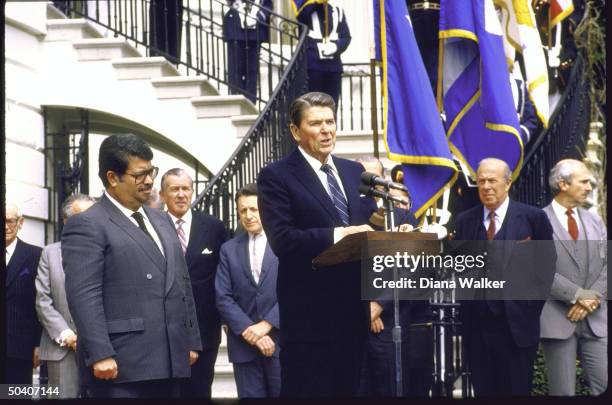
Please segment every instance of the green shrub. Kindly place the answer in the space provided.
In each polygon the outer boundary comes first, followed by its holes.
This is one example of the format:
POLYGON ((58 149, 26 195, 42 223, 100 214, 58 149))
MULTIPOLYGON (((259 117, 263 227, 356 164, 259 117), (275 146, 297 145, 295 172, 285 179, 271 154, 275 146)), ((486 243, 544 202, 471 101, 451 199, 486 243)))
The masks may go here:
MULTIPOLYGON (((545 368, 544 358, 541 346, 538 348, 537 357, 534 366, 534 371, 532 393, 533 396, 544 396, 548 395, 548 385, 545 368)), ((584 373, 578 360, 577 361, 576 396, 586 396, 590 395, 590 391, 584 377, 584 373)))

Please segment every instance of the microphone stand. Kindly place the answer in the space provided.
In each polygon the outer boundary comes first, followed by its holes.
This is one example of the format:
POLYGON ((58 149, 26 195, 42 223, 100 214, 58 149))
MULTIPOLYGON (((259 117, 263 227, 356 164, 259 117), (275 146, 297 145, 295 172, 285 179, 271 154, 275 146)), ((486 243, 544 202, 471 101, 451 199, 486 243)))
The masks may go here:
MULTIPOLYGON (((399 312, 399 292, 397 287, 398 275, 397 265, 394 265, 393 270, 394 287, 393 294, 394 326, 392 330, 392 340, 394 345, 395 363, 395 379, 396 389, 395 393, 398 398, 403 396, 402 353, 402 349, 401 345, 402 341, 402 336, 399 312)), ((386 207, 385 214, 386 231, 396 231, 394 213, 394 205, 392 200, 388 198, 384 199, 386 207)))

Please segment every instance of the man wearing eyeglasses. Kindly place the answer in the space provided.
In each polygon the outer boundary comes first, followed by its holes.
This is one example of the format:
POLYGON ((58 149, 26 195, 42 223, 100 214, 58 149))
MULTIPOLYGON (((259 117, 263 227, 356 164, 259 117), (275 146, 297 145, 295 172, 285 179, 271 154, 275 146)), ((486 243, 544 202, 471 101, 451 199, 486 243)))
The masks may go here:
POLYGON ((38 366, 39 361, 38 348, 41 335, 41 328, 35 310, 35 299, 36 295, 35 282, 38 262, 41 255, 41 248, 24 242, 17 236, 24 223, 24 219, 17 205, 9 202, 6 206, 5 219, 5 259, 6 269, 5 278, 6 360, 4 366, 5 373, 2 383, 7 384, 32 384, 33 368, 38 366))
POLYGON ((62 234, 62 254, 65 273, 68 304, 79 332, 78 355, 82 374, 90 396, 98 398, 116 398, 175 397, 179 394, 181 379, 190 377, 190 367, 197 359, 201 344, 190 280, 182 250, 172 224, 167 214, 144 205, 150 198, 153 182, 159 170, 151 164, 153 153, 147 144, 133 134, 109 136, 101 145, 99 155, 99 175, 106 189, 100 200, 87 211, 68 220, 62 234))

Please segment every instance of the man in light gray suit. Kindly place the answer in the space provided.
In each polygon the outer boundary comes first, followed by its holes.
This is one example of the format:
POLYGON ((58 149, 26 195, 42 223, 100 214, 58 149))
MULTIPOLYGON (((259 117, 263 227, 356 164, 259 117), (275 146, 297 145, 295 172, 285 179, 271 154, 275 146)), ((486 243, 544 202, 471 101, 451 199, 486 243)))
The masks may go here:
POLYGON ((62 255, 68 304, 79 334, 77 349, 80 370, 91 397, 102 398, 166 398, 179 396, 181 379, 190 377, 190 367, 197 359, 202 347, 190 280, 185 259, 174 227, 167 213, 144 206, 149 199, 158 169, 151 164, 153 153, 148 145, 134 134, 108 136, 101 144, 99 154, 99 176, 105 187, 105 192, 99 201, 86 211, 69 219, 62 232, 62 255))
POLYGON ((567 158, 557 163, 550 173, 549 184, 554 196, 553 202, 544 209, 553 227, 557 253, 556 271, 550 298, 546 303, 541 315, 541 340, 544 352, 550 395, 575 395, 576 368, 576 355, 579 358, 592 394, 599 395, 607 389, 607 229, 598 215, 581 208, 591 190, 592 175, 582 162, 567 158))
MULTIPOLYGON (((49 385, 60 385, 59 398, 76 398, 78 394, 78 371, 75 353, 77 342, 76 328, 68 307, 65 289, 64 274, 61 258, 61 242, 56 242, 45 247, 42 252, 35 283, 36 287, 36 309, 39 320, 43 327, 40 345, 40 361, 47 361, 49 380, 49 385)), ((62 207, 63 221, 66 222, 68 218, 87 209, 95 203, 95 199, 89 196, 81 194, 76 194, 67 198, 62 207)))

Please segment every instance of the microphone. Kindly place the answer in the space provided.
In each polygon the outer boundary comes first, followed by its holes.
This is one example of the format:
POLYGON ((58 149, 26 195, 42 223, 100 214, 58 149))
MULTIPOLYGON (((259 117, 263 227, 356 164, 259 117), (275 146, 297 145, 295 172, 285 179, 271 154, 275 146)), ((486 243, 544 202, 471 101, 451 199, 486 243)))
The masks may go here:
POLYGON ((408 194, 408 190, 403 184, 394 182, 390 180, 385 179, 373 173, 369 172, 363 172, 361 175, 361 179, 362 183, 370 186, 374 186, 379 185, 384 187, 388 189, 395 189, 407 192, 408 194))
POLYGON ((359 187, 359 192, 364 195, 378 197, 384 200, 389 200, 397 203, 409 205, 409 201, 380 190, 374 188, 365 184, 361 184, 359 187))

